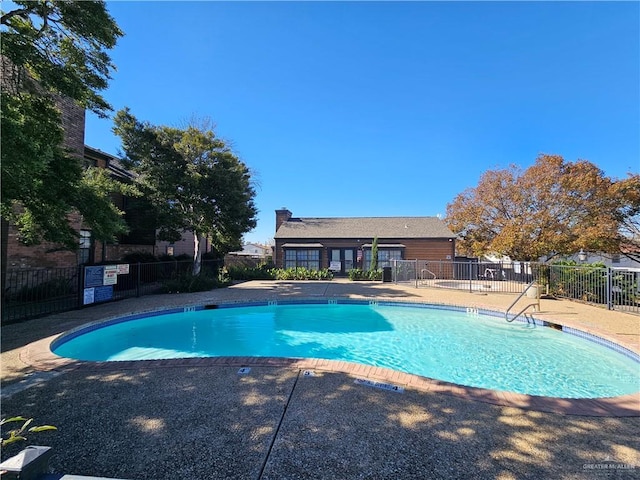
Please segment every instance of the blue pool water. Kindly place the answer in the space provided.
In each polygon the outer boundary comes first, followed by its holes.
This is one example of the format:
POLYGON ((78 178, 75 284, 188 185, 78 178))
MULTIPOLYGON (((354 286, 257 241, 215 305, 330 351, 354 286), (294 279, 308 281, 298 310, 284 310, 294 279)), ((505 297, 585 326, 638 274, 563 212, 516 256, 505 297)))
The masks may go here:
POLYGON ((496 317, 446 309, 414 306, 353 304, 287 305, 223 308, 158 315, 114 323, 64 337, 55 342, 52 349, 57 355, 81 360, 106 361, 225 356, 303 357, 342 360, 389 368, 468 386, 564 398, 592 398, 618 396, 640 390, 639 363, 628 356, 585 339, 549 328, 516 322, 510 323, 496 317))

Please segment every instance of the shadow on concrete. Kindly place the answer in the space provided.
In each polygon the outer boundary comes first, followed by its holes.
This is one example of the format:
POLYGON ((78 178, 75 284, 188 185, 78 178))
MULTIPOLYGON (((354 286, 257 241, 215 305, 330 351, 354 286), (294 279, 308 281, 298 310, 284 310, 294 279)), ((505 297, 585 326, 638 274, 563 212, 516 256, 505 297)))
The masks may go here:
POLYGON ((163 367, 143 365, 129 372, 112 363, 98 370, 69 372, 48 383, 14 395, 2 403, 2 414, 34 416, 37 422, 56 425, 60 430, 30 435, 29 442, 54 447, 51 465, 56 472, 147 480, 178 479, 272 479, 295 478, 334 479, 368 478, 437 479, 488 478, 593 478, 595 465, 617 465, 613 478, 632 478, 640 458, 639 442, 640 418, 571 417, 484 404, 434 392, 420 392, 408 389, 401 393, 353 383, 355 378, 346 374, 318 372, 309 378, 288 367, 254 367, 247 375, 240 375, 235 367, 172 367, 170 361, 163 367))

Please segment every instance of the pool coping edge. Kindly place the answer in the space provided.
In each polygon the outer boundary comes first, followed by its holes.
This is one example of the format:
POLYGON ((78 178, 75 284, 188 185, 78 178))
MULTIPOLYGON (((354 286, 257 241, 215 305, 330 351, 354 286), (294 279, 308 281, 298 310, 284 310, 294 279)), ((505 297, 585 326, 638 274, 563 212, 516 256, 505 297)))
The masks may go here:
MULTIPOLYGON (((388 382, 419 391, 448 395, 500 406, 567 415, 610 417, 640 417, 640 392, 614 397, 587 399, 570 399, 529 395, 460 385, 381 367, 377 367, 339 360, 286 358, 282 357, 221 357, 103 362, 80 361, 57 356, 50 350, 55 342, 76 332, 84 331, 91 326, 104 326, 122 321, 174 312, 205 309, 206 305, 197 304, 179 307, 152 309, 124 315, 113 315, 81 325, 67 331, 28 344, 19 352, 20 360, 37 371, 62 372, 73 370, 101 370, 115 368, 126 370, 135 369, 143 365, 155 368, 176 367, 235 367, 240 366, 286 367, 302 370, 318 370, 330 373, 341 373, 360 378, 388 382)), ((470 307, 466 305, 380 298, 366 298, 362 299, 343 297, 318 299, 313 297, 309 299, 280 299, 276 302, 272 299, 252 301, 220 301, 215 306, 252 306, 300 304, 306 303, 325 304, 336 299, 338 303, 400 305, 418 305, 460 309, 464 311, 470 307)), ((561 325, 566 333, 573 335, 573 330, 613 343, 636 356, 640 355, 633 347, 620 341, 606 332, 586 330, 554 320, 554 324, 561 325)), ((501 311, 483 307, 475 307, 478 313, 495 316, 504 315, 501 311)), ((535 318, 546 327, 547 320, 535 318)))

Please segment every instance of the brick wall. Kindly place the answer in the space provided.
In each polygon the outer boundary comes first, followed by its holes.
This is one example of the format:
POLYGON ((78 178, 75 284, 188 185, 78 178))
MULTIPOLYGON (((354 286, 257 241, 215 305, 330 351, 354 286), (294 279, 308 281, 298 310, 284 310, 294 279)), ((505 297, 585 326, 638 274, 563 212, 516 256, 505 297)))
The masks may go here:
POLYGON ((56 104, 61 112, 62 125, 65 133, 64 146, 72 151, 77 155, 79 159, 83 159, 84 153, 85 123, 85 109, 77 105, 73 100, 66 97, 56 97, 56 104))
MULTIPOLYGON (((120 260, 124 256, 128 254, 141 252, 156 255, 155 246, 151 245, 143 245, 121 244, 116 245, 108 244, 106 247, 106 251, 105 260, 108 261, 120 260)), ((95 256, 96 261, 101 261, 102 257, 97 255, 95 256)), ((97 246, 95 250, 99 250, 101 256, 101 246, 97 246)))
MULTIPOLYGON (((8 229, 7 252, 7 269, 47 267, 68 267, 77 265, 78 259, 76 252, 59 250, 57 245, 45 242, 39 245, 31 246, 27 246, 21 243, 17 237, 17 231, 11 224, 8 229)), ((81 225, 81 219, 79 214, 72 214, 70 217, 71 224, 75 229, 79 230, 81 225)))
MULTIPOLYGON (((16 228, 11 224, 8 229, 7 250, 7 268, 64 267, 77 265, 78 261, 77 254, 73 252, 58 250, 59 246, 46 242, 36 246, 26 246, 19 242, 16 228)), ((61 111, 61 118, 65 133, 64 146, 77 154, 80 162, 82 158, 84 147, 85 119, 85 110, 70 99, 57 98, 56 103, 61 111)), ((69 216, 72 227, 77 230, 81 229, 82 222, 79 214, 73 214, 69 216)))

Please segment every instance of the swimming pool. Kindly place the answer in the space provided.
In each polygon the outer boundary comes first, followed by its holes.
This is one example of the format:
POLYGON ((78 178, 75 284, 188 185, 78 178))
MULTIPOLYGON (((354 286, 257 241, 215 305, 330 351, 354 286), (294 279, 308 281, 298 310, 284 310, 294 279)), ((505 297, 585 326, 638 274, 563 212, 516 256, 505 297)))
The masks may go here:
POLYGON ((85 327, 62 336, 52 344, 52 351, 59 356, 90 361, 109 361, 224 356, 244 356, 320 358, 346 361, 388 368, 468 386, 563 398, 589 398, 610 397, 637 392, 640 388, 638 356, 620 347, 599 345, 590 340, 542 326, 518 322, 508 323, 502 318, 467 309, 418 304, 353 302, 339 303, 335 301, 319 304, 299 303, 255 306, 221 305, 215 308, 193 307, 161 314, 137 315, 85 327))

